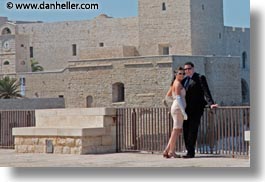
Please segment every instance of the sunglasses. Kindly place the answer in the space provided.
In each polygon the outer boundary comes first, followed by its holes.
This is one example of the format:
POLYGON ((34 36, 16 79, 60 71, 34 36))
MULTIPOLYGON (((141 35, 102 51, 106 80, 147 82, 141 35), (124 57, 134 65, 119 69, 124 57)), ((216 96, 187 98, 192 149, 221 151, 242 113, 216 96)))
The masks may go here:
POLYGON ((185 73, 182 73, 180 72, 175 74, 181 75, 185 75, 185 73))
POLYGON ((187 71, 185 70, 191 70, 193 68, 189 67, 191 68, 186 68, 183 70, 187 71))

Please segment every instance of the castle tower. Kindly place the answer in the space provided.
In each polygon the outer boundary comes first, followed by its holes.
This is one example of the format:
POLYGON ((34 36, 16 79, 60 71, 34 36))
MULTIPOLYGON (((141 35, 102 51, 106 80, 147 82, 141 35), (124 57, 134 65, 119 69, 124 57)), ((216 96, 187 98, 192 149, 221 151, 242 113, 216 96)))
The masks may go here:
POLYGON ((223 0, 190 0, 191 15, 191 33, 192 55, 224 55, 225 51, 224 46, 223 48, 224 42, 224 37, 225 37, 224 33, 223 10, 223 0))
POLYGON ((189 55, 197 55, 220 54, 222 53, 223 16, 223 0, 154 0, 139 0, 138 4, 139 30, 139 51, 140 55, 164 55, 168 54, 189 55))
POLYGON ((7 19, 7 17, 0 17, 0 74, 13 74, 19 72, 25 72, 29 71, 29 67, 30 65, 28 55, 28 45, 23 42, 28 41, 28 37, 24 35, 18 35, 17 32, 17 26, 16 22, 12 22, 7 19))
POLYGON ((0 20, 0 74, 4 74, 15 73, 16 71, 16 64, 15 45, 15 25, 11 23, 7 22, 7 18, 3 17, 1 17, 0 20))

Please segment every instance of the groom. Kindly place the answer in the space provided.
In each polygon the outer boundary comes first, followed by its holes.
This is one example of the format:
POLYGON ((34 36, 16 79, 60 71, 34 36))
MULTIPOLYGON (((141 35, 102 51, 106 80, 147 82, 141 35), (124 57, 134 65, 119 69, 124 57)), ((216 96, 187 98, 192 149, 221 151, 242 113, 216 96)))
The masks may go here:
POLYGON ((187 155, 183 156, 183 158, 194 158, 195 156, 195 146, 197 138, 198 129, 200 124, 201 116, 203 115, 204 109, 207 104, 209 105, 211 109, 214 108, 218 107, 218 105, 214 104, 205 76, 199 74, 195 72, 194 68, 194 64, 191 62, 187 62, 184 66, 185 74, 187 76, 183 79, 182 83, 186 90, 186 97, 185 97, 187 105, 186 108, 186 112, 188 116, 188 119, 184 121, 183 126, 183 131, 185 144, 187 151, 187 155))

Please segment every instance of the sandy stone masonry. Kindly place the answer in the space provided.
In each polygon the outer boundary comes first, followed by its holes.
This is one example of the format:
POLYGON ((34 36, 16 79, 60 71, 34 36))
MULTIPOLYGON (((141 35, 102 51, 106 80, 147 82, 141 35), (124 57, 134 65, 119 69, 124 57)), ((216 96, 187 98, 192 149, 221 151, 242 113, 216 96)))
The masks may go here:
POLYGON ((46 153, 69 154, 83 154, 108 153, 115 152, 116 148, 116 127, 114 118, 117 111, 113 108, 75 108, 73 109, 58 109, 36 110, 36 127, 13 128, 13 134, 15 137, 15 149, 17 153, 46 153))
POLYGON ((113 18, 104 13, 92 19, 77 21, 47 22, 30 22, 12 21, 5 17, 0 17, 0 68, 0 77, 7 75, 18 79, 25 78, 26 87, 25 96, 29 98, 53 98, 64 97, 66 108, 95 107, 135 107, 142 106, 146 107, 161 106, 161 101, 167 91, 175 67, 183 64, 187 61, 192 61, 195 65, 196 71, 206 76, 214 99, 219 105, 249 105, 250 65, 250 28, 232 27, 224 26, 223 15, 223 0, 138 0, 137 17, 113 18), (119 95, 111 88, 117 83, 123 86, 120 90, 125 95, 121 102, 113 102, 112 93, 119 95), (31 72, 30 60, 32 56, 44 68, 44 72, 31 72), (8 60, 10 64, 3 64, 8 60))

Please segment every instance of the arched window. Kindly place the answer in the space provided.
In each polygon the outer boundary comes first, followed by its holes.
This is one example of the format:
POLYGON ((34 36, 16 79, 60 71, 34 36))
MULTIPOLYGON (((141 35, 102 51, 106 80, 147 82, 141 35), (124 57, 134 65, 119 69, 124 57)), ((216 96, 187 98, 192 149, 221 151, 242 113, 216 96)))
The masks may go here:
POLYGON ((10 64, 9 61, 4 61, 3 65, 9 65, 10 64))
POLYGON ((247 54, 245 51, 242 53, 242 67, 245 68, 246 68, 247 54))
POLYGON ((87 96, 86 99, 86 106, 87 108, 92 107, 93 99, 93 97, 91 96, 87 96))
POLYGON ((3 29, 1 34, 4 35, 11 34, 11 30, 10 29, 6 27, 6 28, 3 29))
POLYGON ((247 82, 243 79, 241 79, 241 84, 242 98, 242 103, 245 104, 249 104, 249 96, 250 92, 249 94, 249 88, 247 82))
POLYGON ((119 82, 120 83, 116 83, 112 85, 112 102, 123 102, 124 100, 124 84, 119 82))

